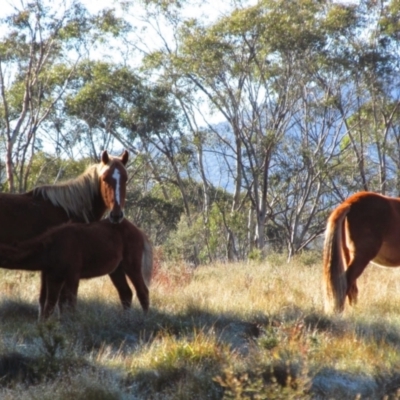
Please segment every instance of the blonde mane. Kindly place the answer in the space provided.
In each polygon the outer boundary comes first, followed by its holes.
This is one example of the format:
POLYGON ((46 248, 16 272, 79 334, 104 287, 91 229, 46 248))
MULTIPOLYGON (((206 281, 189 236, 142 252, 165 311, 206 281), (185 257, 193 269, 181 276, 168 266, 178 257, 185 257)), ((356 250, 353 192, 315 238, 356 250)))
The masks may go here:
POLYGON ((33 191, 33 196, 40 196, 45 199, 50 201, 55 206, 59 206, 63 208, 69 217, 73 217, 82 218, 84 221, 89 222, 94 220, 93 209, 93 201, 95 197, 100 195, 99 184, 100 177, 105 170, 108 169, 113 160, 110 156, 110 160, 107 165, 100 163, 88 167, 86 171, 76 178, 72 179, 53 185, 46 185, 37 187, 33 191))

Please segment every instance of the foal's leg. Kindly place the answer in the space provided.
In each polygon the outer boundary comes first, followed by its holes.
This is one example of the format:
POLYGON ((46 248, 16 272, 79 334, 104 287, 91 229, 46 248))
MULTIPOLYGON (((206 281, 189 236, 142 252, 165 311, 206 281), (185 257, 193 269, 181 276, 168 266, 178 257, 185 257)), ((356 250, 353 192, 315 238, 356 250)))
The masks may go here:
POLYGON ((118 292, 120 300, 124 309, 127 309, 131 307, 132 300, 133 294, 131 288, 130 288, 125 275, 124 269, 119 265, 113 272, 109 274, 111 280, 118 292))
POLYGON ((144 312, 147 312, 149 308, 149 291, 144 281, 141 269, 141 260, 134 260, 128 263, 124 262, 120 263, 126 274, 127 274, 135 288, 137 296, 144 312))
POLYGON ((45 272, 42 271, 41 274, 41 284, 39 298, 39 319, 42 319, 42 316, 44 312, 44 309, 46 300, 47 292, 47 288, 46 277, 45 272))
POLYGON ((60 314, 68 310, 73 310, 76 308, 77 298, 79 283, 79 276, 74 275, 67 278, 63 287, 62 288, 59 298, 58 303, 60 310, 60 314))
POLYGON ((59 277, 53 276, 47 273, 43 273, 42 278, 46 281, 45 285, 47 288, 46 299, 42 314, 40 316, 41 320, 47 319, 53 312, 57 304, 60 292, 64 284, 64 279, 59 277))

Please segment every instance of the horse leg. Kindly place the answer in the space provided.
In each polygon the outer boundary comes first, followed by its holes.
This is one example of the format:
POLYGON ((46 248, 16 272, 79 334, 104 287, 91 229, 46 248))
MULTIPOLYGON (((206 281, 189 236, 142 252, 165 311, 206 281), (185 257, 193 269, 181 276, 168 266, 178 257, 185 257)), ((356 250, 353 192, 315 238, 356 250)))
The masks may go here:
POLYGON ((58 302, 60 310, 60 313, 64 313, 67 310, 73 310, 76 308, 78 288, 79 288, 79 276, 71 276, 66 280, 64 285, 61 291, 58 302))
POLYGON ((364 253, 363 255, 356 255, 352 260, 348 266, 345 273, 347 281, 347 292, 346 294, 348 298, 350 305, 356 305, 358 298, 358 291, 357 282, 356 282, 358 278, 363 272, 367 266, 369 262, 373 259, 373 256, 368 257, 368 254, 364 253))
POLYGON ((55 277, 47 273, 43 273, 43 278, 46 282, 45 286, 47 287, 46 294, 46 299, 42 314, 40 316, 40 320, 45 320, 53 313, 58 301, 60 293, 65 281, 64 279, 59 277, 55 277))
MULTIPOLYGON (((358 298, 358 293, 357 280, 363 272, 371 260, 375 258, 379 252, 382 242, 382 237, 380 232, 374 232, 370 229, 368 234, 368 229, 354 228, 354 227, 359 225, 354 224, 350 226, 350 232, 348 236, 348 246, 343 246, 342 248, 344 257, 347 267, 345 272, 347 283, 347 289, 346 293, 350 305, 356 305, 358 298)), ((370 228, 369 225, 365 228, 370 228)))
POLYGON ((118 292, 120 300, 124 309, 128 309, 131 307, 133 294, 131 289, 127 281, 124 270, 121 266, 118 266, 113 272, 109 274, 111 280, 118 292))
MULTIPOLYGON (((350 306, 351 305, 355 305, 357 303, 358 293, 358 289, 356 280, 357 278, 352 277, 348 278, 346 273, 347 284, 347 288, 346 295, 348 297, 350 306), (351 282, 349 280, 350 278, 351 282)), ((349 269, 350 267, 351 261, 351 257, 349 249, 346 245, 342 247, 343 255, 345 260, 346 268, 349 269)), ((364 271, 365 267, 361 269, 364 271)), ((352 269, 352 271, 354 267, 353 265, 352 269)), ((349 274, 350 276, 350 271, 349 274)))
POLYGON ((347 295, 349 300, 349 304, 353 306, 357 304, 358 300, 358 290, 357 283, 355 280, 354 283, 348 288, 347 295))
POLYGON ((137 260, 129 263, 130 264, 122 262, 123 269, 130 279, 135 288, 138 299, 144 312, 147 312, 149 308, 149 291, 143 277, 141 269, 141 260, 137 260))
POLYGON ((41 274, 41 283, 39 299, 39 319, 42 319, 43 317, 44 310, 47 294, 47 289, 46 276, 45 272, 42 271, 41 274))

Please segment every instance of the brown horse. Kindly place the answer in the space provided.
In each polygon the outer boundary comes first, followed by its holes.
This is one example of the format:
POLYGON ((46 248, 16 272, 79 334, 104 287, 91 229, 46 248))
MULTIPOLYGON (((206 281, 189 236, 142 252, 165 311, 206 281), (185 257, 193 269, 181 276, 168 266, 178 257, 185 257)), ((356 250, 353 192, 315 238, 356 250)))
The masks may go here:
MULTIPOLYGON (((46 319, 53 311, 59 300, 61 290, 65 285, 69 289, 66 293, 66 304, 60 305, 60 312, 67 305, 74 308, 76 303, 76 296, 80 279, 86 279, 109 274, 113 276, 117 268, 129 277, 136 290, 137 296, 144 311, 149 309, 149 293, 148 286, 150 282, 152 270, 152 247, 146 235, 128 220, 124 220, 117 224, 104 220, 88 224, 68 223, 56 227, 49 230, 37 237, 14 246, 0 244, 0 263, 4 268, 13 269, 21 269, 33 271, 42 271, 42 281, 39 300, 39 319, 46 319)), ((124 308, 130 308, 132 300, 132 291, 129 286, 123 291, 119 291, 120 300, 124 308)))
POLYGON ((360 192, 350 197, 337 207, 331 214, 328 220, 325 237, 324 250, 324 270, 325 304, 326 311, 342 312, 344 310, 346 295, 351 305, 357 302, 358 289, 356 280, 362 273, 369 262, 386 267, 395 267, 400 266, 400 199, 388 197, 370 192, 360 192))
MULTIPOLYGON (((107 210, 111 210, 108 217, 111 222, 117 223, 122 220, 125 202, 127 175, 125 167, 128 160, 128 152, 124 151, 121 157, 111 157, 105 150, 101 157, 101 162, 91 166, 77 178, 54 185, 47 185, 38 187, 29 192, 22 194, 16 194, 0 193, 0 244, 11 244, 32 238, 40 234, 50 227, 57 226, 70 220, 83 223, 100 220, 107 210)), ((111 278, 117 290, 126 291, 128 285, 124 273, 116 271, 111 278)), ((63 303, 63 294, 60 302, 63 303)))

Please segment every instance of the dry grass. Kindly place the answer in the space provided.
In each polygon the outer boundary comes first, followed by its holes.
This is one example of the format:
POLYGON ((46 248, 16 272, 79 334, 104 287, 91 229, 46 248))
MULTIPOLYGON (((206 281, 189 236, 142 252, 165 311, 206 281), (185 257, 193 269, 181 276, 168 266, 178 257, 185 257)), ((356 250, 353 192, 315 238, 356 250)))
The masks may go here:
POLYGON ((360 299, 357 308, 347 307, 343 316, 327 316, 323 314, 320 262, 312 263, 304 258, 287 263, 279 256, 272 256, 263 263, 218 264, 191 269, 183 265, 168 265, 159 261, 151 289, 151 310, 144 319, 136 298, 132 311, 122 312, 115 289, 107 277, 81 282, 78 309, 75 313, 41 324, 37 323, 38 274, 0 270, 0 399, 106 399, 308 399, 399 399, 400 376, 400 269, 386 270, 370 266, 359 279, 360 299))

